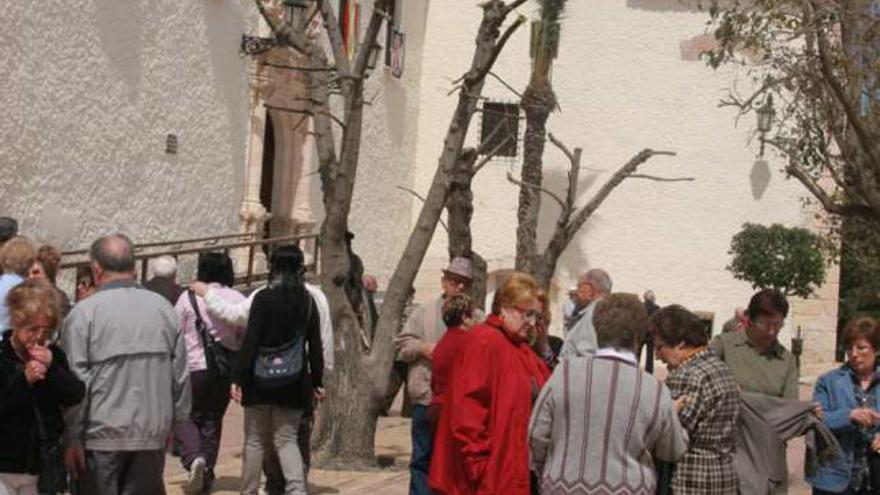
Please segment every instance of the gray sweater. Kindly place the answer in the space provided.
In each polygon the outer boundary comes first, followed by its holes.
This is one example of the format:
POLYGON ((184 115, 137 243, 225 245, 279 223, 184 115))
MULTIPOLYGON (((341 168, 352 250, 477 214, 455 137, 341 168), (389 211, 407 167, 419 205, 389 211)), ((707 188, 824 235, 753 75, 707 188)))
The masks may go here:
POLYGON ((162 450, 174 422, 187 419, 190 411, 191 395, 185 345, 178 317, 171 305, 161 296, 136 286, 132 280, 107 283, 92 296, 76 304, 64 322, 61 334, 61 345, 67 353, 71 369, 86 383, 86 397, 82 402, 65 413, 65 438, 71 445, 83 445, 87 450, 113 451, 162 450))
POLYGON ((618 493, 654 495, 656 483, 654 460, 675 461, 687 450, 687 436, 677 418, 669 391, 665 386, 630 362, 617 357, 570 357, 558 366, 542 390, 533 409, 529 427, 529 440, 533 470, 538 474, 542 494, 571 493, 618 493))

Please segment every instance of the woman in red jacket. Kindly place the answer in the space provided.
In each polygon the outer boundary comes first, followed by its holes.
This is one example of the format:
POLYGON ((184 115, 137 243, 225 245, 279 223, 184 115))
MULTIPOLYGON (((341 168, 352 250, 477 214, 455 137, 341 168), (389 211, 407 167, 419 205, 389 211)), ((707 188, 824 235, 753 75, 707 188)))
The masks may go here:
POLYGON ((530 489, 527 437, 527 428, 533 402, 550 373, 549 368, 529 347, 528 337, 540 315, 540 307, 537 296, 540 289, 535 279, 526 274, 512 273, 496 295, 497 300, 492 313, 485 322, 472 329, 463 351, 455 364, 445 395, 445 405, 435 439, 434 457, 446 461, 432 464, 429 483, 436 492, 447 494, 486 494, 529 495, 530 489))

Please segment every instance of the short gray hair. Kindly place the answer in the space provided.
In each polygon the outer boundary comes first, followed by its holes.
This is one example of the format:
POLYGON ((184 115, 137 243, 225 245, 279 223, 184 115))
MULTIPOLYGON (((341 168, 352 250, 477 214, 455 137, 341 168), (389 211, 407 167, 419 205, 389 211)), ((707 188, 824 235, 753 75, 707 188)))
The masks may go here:
POLYGON ((101 237, 94 241, 90 250, 90 259, 107 272, 118 273, 124 273, 133 272, 135 268, 135 262, 133 248, 133 244, 128 237, 121 233, 117 233, 101 237))
POLYGON ((584 275, 585 280, 595 287, 600 292, 605 295, 610 294, 611 293, 613 284, 610 276, 606 271, 600 268, 595 268, 587 271, 584 275))
POLYGON ((155 276, 166 278, 169 277, 173 277, 177 272, 177 261, 171 256, 165 255, 154 259, 151 264, 155 276))

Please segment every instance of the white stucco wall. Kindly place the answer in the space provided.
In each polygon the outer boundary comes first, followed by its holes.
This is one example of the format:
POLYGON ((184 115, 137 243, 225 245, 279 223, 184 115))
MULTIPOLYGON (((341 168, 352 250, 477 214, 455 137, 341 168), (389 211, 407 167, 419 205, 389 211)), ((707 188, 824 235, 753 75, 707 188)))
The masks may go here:
POLYGON ((238 228, 237 214, 241 200, 248 119, 248 92, 244 59, 237 54, 241 35, 257 19, 246 3, 230 0, 208 2, 80 0, 72 2, 15 2, 6 4, 0 20, 0 106, 0 214, 18 217, 23 232, 70 249, 85 246, 97 235, 119 230, 128 233, 137 241, 150 241, 235 232, 238 228), (165 135, 178 135, 178 155, 165 155, 165 135))
MULTIPOLYGON (((578 0, 567 5, 559 57, 554 69, 554 84, 562 111, 552 116, 547 128, 571 147, 584 147, 584 166, 601 172, 583 171, 580 204, 584 204, 610 175, 638 151, 646 147, 677 152, 677 157, 654 157, 639 172, 670 177, 694 176, 696 182, 666 183, 630 179, 615 190, 560 259, 556 276, 559 287, 572 285, 578 273, 590 267, 605 267, 613 277, 615 291, 640 293, 653 288, 660 304, 681 303, 692 309, 715 312, 716 330, 732 315, 734 306, 745 306, 753 290, 745 283, 735 280, 726 269, 730 239, 744 222, 803 224, 808 218, 801 209, 802 187, 783 178, 780 163, 769 161, 770 179, 763 194, 757 194, 750 175, 756 165, 757 141, 750 142, 751 118, 735 126, 733 111, 716 108, 725 88, 732 86, 732 74, 726 71, 713 72, 703 62, 683 58, 680 44, 705 32, 706 15, 673 1, 578 0)), ((464 72, 471 60, 480 12, 471 0, 449 0, 430 9, 425 46, 415 188, 425 192, 431 180, 456 98, 446 96, 451 81, 464 72)), ((489 270, 513 267, 518 189, 506 181, 507 162, 487 165, 475 180, 475 212, 473 227, 477 250, 489 261, 489 270)), ((525 88, 529 75, 528 29, 520 29, 503 52, 494 71, 520 91, 525 88)), ((418 282, 419 298, 430 297, 437 292, 439 271, 446 261, 446 234, 439 228, 418 282)), ((549 143, 545 156, 545 185, 562 192, 569 164, 549 143)), ((556 204, 545 198, 541 230, 546 238, 559 211, 556 204)), ((490 79, 484 95, 516 102, 517 97, 490 79)))

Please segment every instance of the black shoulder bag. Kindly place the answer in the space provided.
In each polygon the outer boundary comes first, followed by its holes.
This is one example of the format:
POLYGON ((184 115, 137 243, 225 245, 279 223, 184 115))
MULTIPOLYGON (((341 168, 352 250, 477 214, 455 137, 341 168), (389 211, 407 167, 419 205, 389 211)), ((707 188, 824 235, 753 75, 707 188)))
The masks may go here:
POLYGON ((236 361, 236 353, 225 347, 211 336, 208 331, 207 326, 202 318, 194 292, 188 290, 188 296, 196 318, 195 326, 203 346, 207 369, 208 377, 212 380, 231 382, 233 375, 233 368, 236 361))
MULTIPOLYGON (((304 346, 306 331, 295 334, 292 340, 280 346, 274 347, 258 347, 253 376, 254 382, 259 388, 270 389, 282 387, 298 382, 301 378, 304 365, 304 346)), ((308 307, 304 327, 307 327, 310 320, 314 303, 310 295, 306 293, 308 297, 308 307)))

